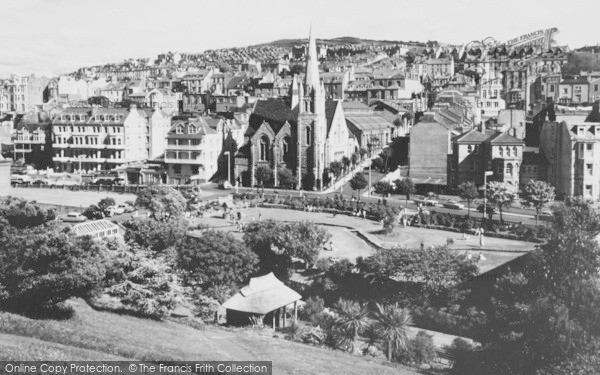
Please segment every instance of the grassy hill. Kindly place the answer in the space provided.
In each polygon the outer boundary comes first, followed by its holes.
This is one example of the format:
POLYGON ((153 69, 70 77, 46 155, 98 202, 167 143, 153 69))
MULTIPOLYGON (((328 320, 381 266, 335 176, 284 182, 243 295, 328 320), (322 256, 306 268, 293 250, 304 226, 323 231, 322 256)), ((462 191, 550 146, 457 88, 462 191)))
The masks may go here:
POLYGON ((228 329, 211 326, 198 330, 186 325, 170 322, 161 322, 93 310, 83 300, 69 301, 75 311, 73 318, 64 321, 48 320, 34 320, 8 313, 0 313, 0 360, 142 360, 146 361, 167 360, 272 360, 275 374, 417 374, 416 370, 399 366, 394 366, 337 351, 300 344, 273 337, 272 331, 256 331, 249 329, 228 329))
MULTIPOLYGON (((319 44, 323 44, 331 46, 352 44, 387 45, 392 45, 402 43, 415 44, 416 42, 386 41, 388 40, 373 40, 347 36, 330 39, 318 39, 315 41, 319 44)), ((283 39, 251 46, 252 47, 261 47, 268 46, 288 48, 308 43, 308 38, 299 38, 297 39, 283 39)))

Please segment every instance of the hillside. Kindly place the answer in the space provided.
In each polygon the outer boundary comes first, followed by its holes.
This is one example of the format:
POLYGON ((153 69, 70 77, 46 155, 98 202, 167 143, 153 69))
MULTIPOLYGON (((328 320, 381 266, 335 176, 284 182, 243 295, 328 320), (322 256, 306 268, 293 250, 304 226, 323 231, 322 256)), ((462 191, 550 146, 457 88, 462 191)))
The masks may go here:
MULTIPOLYGON (((415 44, 416 42, 389 41, 385 40, 373 40, 347 36, 330 39, 316 39, 317 44, 324 44, 329 46, 333 46, 353 44, 357 45, 362 44, 366 44, 375 46, 392 45, 404 43, 405 44, 415 44)), ((291 47, 309 43, 307 39, 299 38, 297 39, 283 39, 251 46, 249 47, 266 47, 268 46, 284 48, 293 48, 291 47)))
POLYGON ((248 329, 227 329, 209 326, 202 330, 197 330, 188 326, 172 322, 162 322, 96 311, 80 300, 70 302, 76 311, 74 317, 66 321, 44 320, 34 320, 8 313, 0 313, 0 360, 30 360, 34 359, 57 360, 146 360, 273 360, 274 374, 419 374, 413 369, 370 361, 366 357, 354 356, 338 351, 318 348, 272 337, 272 331, 261 332, 248 329))

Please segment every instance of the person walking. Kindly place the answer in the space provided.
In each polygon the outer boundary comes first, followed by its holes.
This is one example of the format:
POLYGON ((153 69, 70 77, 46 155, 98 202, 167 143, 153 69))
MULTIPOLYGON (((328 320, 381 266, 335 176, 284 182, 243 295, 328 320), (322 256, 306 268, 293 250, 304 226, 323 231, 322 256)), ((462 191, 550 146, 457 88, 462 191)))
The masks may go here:
POLYGON ((483 248, 484 244, 484 231, 481 227, 480 229, 479 236, 479 247, 482 248, 483 248))

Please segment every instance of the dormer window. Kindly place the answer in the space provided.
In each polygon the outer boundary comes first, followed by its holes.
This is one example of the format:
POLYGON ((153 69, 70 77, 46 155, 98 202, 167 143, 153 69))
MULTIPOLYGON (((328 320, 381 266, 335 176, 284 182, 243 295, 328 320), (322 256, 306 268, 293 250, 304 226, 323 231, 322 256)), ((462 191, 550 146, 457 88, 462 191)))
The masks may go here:
POLYGON ((183 125, 178 125, 176 128, 176 134, 182 134, 184 133, 184 129, 183 125))
POLYGON ((80 121, 84 122, 85 120, 86 122, 86 116, 84 115, 80 115, 80 121))
POLYGON ((95 121, 99 122, 102 121, 102 117, 99 115, 95 115, 95 121))
POLYGON ((188 134, 195 134, 196 132, 196 127, 194 125, 190 125, 188 128, 188 134))
POLYGON ((66 116, 65 115, 61 115, 61 118, 60 118, 62 122, 66 121, 66 116))

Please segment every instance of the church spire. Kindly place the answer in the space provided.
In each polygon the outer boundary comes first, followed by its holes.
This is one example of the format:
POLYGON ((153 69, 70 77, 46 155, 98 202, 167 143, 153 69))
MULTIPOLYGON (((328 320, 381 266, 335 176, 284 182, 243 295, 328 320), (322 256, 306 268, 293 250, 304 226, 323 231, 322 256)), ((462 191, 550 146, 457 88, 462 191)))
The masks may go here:
POLYGON ((316 43, 312 30, 312 23, 309 34, 309 40, 307 61, 305 81, 307 88, 312 87, 310 88, 317 89, 320 83, 319 74, 316 43))

